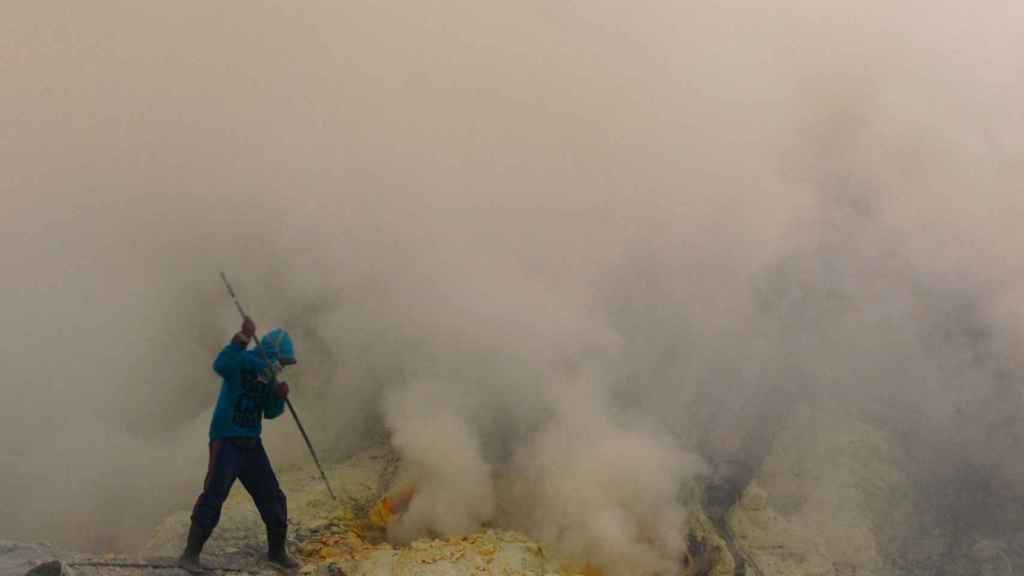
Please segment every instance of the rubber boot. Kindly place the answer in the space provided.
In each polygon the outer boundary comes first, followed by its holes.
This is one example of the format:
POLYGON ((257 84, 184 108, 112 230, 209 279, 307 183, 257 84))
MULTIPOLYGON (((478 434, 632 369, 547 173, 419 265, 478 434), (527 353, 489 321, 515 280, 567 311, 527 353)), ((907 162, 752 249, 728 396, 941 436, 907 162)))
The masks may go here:
POLYGON ((210 532, 202 528, 194 522, 192 522, 189 530, 186 547, 184 551, 178 559, 178 565, 183 569, 190 572, 205 571, 207 568, 200 563, 199 556, 205 543, 209 536, 210 532))
POLYGON ((295 570, 299 568, 299 564, 289 556, 286 547, 286 530, 267 530, 268 539, 268 557, 269 561, 277 566, 286 570, 295 570))

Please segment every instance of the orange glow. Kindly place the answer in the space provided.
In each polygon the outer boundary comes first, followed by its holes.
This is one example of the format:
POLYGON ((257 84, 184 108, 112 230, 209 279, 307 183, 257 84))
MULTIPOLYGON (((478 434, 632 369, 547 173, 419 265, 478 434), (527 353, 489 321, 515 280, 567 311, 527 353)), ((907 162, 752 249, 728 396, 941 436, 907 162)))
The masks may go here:
POLYGON ((379 528, 387 528, 394 520, 405 512, 415 494, 415 484, 408 484, 401 487, 392 494, 381 498, 373 507, 369 513, 369 521, 379 528))

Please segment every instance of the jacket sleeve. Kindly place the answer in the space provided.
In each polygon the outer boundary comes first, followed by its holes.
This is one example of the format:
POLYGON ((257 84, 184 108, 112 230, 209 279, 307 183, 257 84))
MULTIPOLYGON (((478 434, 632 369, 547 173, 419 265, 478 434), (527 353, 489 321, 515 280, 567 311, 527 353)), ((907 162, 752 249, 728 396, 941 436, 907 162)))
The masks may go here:
POLYGON ((252 353, 247 353, 246 346, 231 341, 220 353, 213 364, 214 371, 226 378, 233 374, 237 375, 240 370, 245 370, 258 371, 263 369, 268 365, 252 353))
POLYGON ((264 417, 268 419, 272 419, 276 418, 282 414, 284 410, 285 403, 284 399, 280 398, 272 386, 268 386, 267 389, 263 404, 264 412, 264 417))
POLYGON ((214 371, 223 378, 237 377, 242 365, 244 353, 244 346, 232 342, 227 345, 218 355, 214 362, 213 367, 214 371))

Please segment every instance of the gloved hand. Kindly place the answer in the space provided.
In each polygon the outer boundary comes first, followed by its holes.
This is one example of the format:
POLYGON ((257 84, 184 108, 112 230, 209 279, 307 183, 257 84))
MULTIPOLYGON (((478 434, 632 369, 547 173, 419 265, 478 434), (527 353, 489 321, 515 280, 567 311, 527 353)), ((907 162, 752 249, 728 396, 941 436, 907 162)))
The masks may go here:
POLYGON ((289 387, 287 383, 283 381, 278 381, 275 386, 275 393, 282 399, 287 399, 289 392, 289 387))
POLYGON ((250 343, 255 334, 256 327, 252 319, 248 317, 244 317, 240 331, 233 337, 232 342, 240 345, 244 347, 250 343))
POLYGON ((255 335, 256 327, 253 320, 249 316, 245 316, 241 328, 241 333, 251 339, 255 335))

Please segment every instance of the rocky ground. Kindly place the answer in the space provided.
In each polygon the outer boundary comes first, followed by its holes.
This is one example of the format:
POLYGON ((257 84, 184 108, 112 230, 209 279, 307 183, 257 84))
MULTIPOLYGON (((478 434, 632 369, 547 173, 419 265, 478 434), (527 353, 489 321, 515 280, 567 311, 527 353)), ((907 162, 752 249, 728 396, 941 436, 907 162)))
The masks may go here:
MULTIPOLYGON (((761 576, 938 576, 1003 576, 1024 573, 1024 535, 975 539, 955 549, 947 534, 917 530, 920 518, 907 495, 911 492, 910 480, 901 473, 900 457, 880 430, 842 414, 823 415, 809 412, 796 415, 775 440, 771 449, 749 484, 731 491, 735 494, 690 515, 689 554, 680 565, 680 576, 728 576, 734 574, 761 576), (919 542, 912 548, 916 555, 893 555, 893 541, 910 532, 919 542), (815 434, 823 426, 829 426, 830 434, 815 434)), ((522 534, 493 527, 463 538, 418 540, 402 547, 387 543, 382 525, 388 522, 381 498, 396 491, 390 484, 398 464, 394 454, 384 447, 368 450, 344 462, 328 466, 326 473, 339 498, 332 501, 312 465, 280 471, 280 480, 289 498, 290 521, 289 548, 303 563, 302 576, 356 576, 378 574, 437 576, 482 576, 599 574, 594 567, 565 565, 552 551, 522 534)), ((182 510, 163 520, 138 558, 63 554, 44 545, 0 542, 0 576, 19 576, 33 570, 35 576, 186 576, 173 563, 183 544, 189 521, 189 510, 182 510)), ((236 486, 224 509, 221 523, 205 549, 204 560, 218 575, 235 576, 277 574, 266 562, 263 526, 245 491, 236 486)))
MULTIPOLYGON (((289 548, 303 563, 302 574, 342 575, 396 574, 437 575, 461 574, 498 575, 559 573, 560 569, 540 545, 517 533, 499 530, 489 530, 460 539, 415 541, 408 546, 395 547, 387 543, 381 526, 370 519, 375 507, 385 492, 396 463, 389 450, 378 449, 365 452, 342 464, 328 467, 325 473, 338 494, 338 501, 331 500, 315 470, 303 468, 280 471, 280 481, 289 498, 290 525, 289 548)), ((225 506, 220 525, 208 544, 204 558, 220 566, 249 572, 262 570, 265 540, 262 524, 245 491, 237 488, 225 506)), ((188 511, 182 511, 163 521, 143 553, 148 556, 159 557, 178 553, 188 525, 188 511)))
MULTIPOLYGON (((342 464, 331 466, 326 470, 329 481, 338 493, 338 501, 331 501, 314 469, 303 468, 281 471, 280 478, 289 499, 291 529, 289 537, 290 548, 304 563, 301 573, 328 576, 385 574, 431 576, 451 575, 508 576, 519 575, 596 574, 591 567, 564 565, 540 544, 517 532, 491 528, 463 538, 417 540, 406 546, 396 547, 386 542, 379 505, 397 464, 392 452, 382 448, 364 452, 342 464)), ((261 522, 244 490, 233 490, 217 530, 208 545, 206 557, 219 566, 248 571, 260 571, 265 539, 261 522)), ((701 526, 698 514, 694 520, 694 541, 708 560, 689 559, 691 565, 682 574, 732 574, 731 567, 713 572, 711 564, 732 565, 724 544, 707 521, 701 526)), ((144 552, 147 556, 162 557, 179 552, 188 524, 188 511, 182 511, 163 521, 144 552)))
MULTIPOLYGON (((432 576, 594 575, 599 573, 594 567, 565 565, 542 545, 517 532, 492 527, 463 538, 417 540, 405 546, 395 547, 385 541, 380 505, 397 464, 393 454, 384 448, 369 450, 345 462, 327 467, 327 476, 338 495, 338 501, 330 499, 315 469, 307 467, 280 470, 280 481, 289 498, 290 523, 289 548, 303 564, 300 574, 313 576, 355 576, 377 574, 432 576)), ((7 543, 0 550, 0 576, 20 576, 32 571, 33 576, 186 576, 173 562, 183 544, 189 521, 189 510, 181 510, 164 519, 138 557, 63 554, 44 545, 7 543)), ((236 486, 225 506, 220 524, 205 548, 203 559, 213 573, 228 576, 269 576, 277 573, 265 560, 265 536, 261 522, 245 491, 236 486)), ((682 576, 704 574, 723 576, 734 573, 732 557, 708 519, 697 512, 692 518, 691 545, 696 555, 686 558, 681 570, 682 576)))

